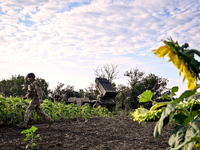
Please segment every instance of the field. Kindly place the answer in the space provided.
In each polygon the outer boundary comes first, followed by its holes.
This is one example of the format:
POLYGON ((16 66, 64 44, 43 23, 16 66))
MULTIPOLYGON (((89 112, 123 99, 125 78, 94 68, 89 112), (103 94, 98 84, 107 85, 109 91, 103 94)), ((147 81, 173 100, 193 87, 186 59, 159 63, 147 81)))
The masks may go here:
MULTIPOLYGON (((56 121, 55 122, 50 129, 46 129, 47 124, 45 124, 43 119, 34 112, 31 116, 28 126, 29 130, 33 125, 39 129, 35 131, 35 135, 39 134, 43 141, 35 141, 36 145, 32 149, 39 150, 63 150, 114 150, 166 150, 169 146, 168 141, 176 125, 180 125, 174 121, 176 121, 188 123, 188 118, 182 120, 179 114, 183 114, 179 108, 171 113, 172 115, 169 123, 163 128, 161 133, 157 140, 153 136, 155 126, 161 114, 162 109, 149 111, 142 108, 133 111, 128 114, 124 111, 115 111, 111 113, 108 109, 100 106, 97 108, 93 108, 83 104, 82 108, 75 104, 54 103, 46 99, 41 105, 46 114, 47 114, 56 121), (146 121, 148 122, 144 125, 137 123, 146 121)), ((6 98, 0 95, 0 149, 9 150, 21 150, 25 149, 28 142, 24 142, 24 139, 30 134, 19 134, 25 129, 18 129, 15 125, 23 120, 25 111, 29 104, 31 99, 24 101, 20 98, 13 98, 15 97, 6 98)), ((187 110, 193 104, 194 111, 190 114, 199 117, 199 101, 194 101, 192 100, 187 103, 178 105, 180 107, 188 114, 187 110)), ((192 127, 186 126, 190 132, 186 132, 193 136, 199 133, 199 128, 200 120, 198 119, 193 121, 196 126, 192 127)), ((173 106, 175 110, 176 105, 169 104, 165 110, 169 111, 169 108, 173 106)), ((189 149, 192 149, 195 143, 192 143, 189 149)), ((183 134, 178 134, 176 135, 180 136, 183 134)), ((198 142, 196 147, 199 147, 198 142)), ((157 107, 155 104, 153 108, 157 107)), ((158 128, 156 128, 157 132, 158 128)))
MULTIPOLYGON (((117 117, 108 119, 103 117, 91 118, 86 122, 84 120, 70 119, 63 121, 57 121, 52 125, 50 129, 46 129, 46 124, 38 122, 29 122, 29 128, 33 125, 39 129, 35 132, 39 134, 43 141, 37 141, 34 149, 37 150, 101 150, 164 150, 169 147, 168 140, 175 126, 174 124, 169 124, 163 129, 162 133, 157 140, 153 138, 153 133, 156 122, 148 122, 143 126, 137 122, 133 121, 130 117, 125 117, 119 116, 117 117)), ((19 129, 16 127, 0 125, 0 149, 7 150, 21 150, 25 149, 27 143, 23 141, 25 135, 19 133, 24 129, 19 129)))

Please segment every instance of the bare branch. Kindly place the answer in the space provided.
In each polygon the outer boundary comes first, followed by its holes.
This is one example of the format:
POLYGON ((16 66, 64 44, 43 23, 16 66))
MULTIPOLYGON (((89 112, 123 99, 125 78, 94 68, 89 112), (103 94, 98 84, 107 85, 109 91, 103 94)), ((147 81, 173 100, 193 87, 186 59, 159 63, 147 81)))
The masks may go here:
POLYGON ((116 64, 107 64, 103 66, 103 68, 96 67, 98 68, 94 70, 95 72, 95 76, 101 78, 107 78, 109 81, 110 82, 112 83, 114 79, 115 79, 119 78, 117 77, 119 73, 118 67, 120 66, 116 64))

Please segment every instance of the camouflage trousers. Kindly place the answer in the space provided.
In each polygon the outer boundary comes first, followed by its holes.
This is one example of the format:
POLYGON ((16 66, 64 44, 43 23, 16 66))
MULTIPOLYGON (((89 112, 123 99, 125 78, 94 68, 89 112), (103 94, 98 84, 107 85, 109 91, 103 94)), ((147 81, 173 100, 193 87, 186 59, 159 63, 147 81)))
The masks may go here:
POLYGON ((42 109, 42 108, 38 99, 32 99, 27 109, 26 110, 24 119, 23 124, 27 125, 30 117, 34 110, 35 110, 38 115, 44 119, 44 121, 48 123, 53 120, 53 119, 46 114, 42 109))

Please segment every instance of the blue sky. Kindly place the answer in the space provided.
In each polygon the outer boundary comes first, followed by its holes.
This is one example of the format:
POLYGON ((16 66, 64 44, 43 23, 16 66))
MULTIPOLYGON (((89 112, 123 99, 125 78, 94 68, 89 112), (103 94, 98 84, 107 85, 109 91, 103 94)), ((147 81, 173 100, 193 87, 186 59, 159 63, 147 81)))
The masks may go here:
POLYGON ((169 80, 168 87, 179 86, 180 91, 179 94, 183 91, 187 89, 187 83, 182 84, 182 78, 178 74, 178 70, 172 64, 167 62, 168 59, 157 58, 151 51, 162 45, 161 39, 165 39, 171 37, 181 45, 187 42, 192 49, 199 49, 200 45, 199 41, 200 35, 200 0, 150 0, 134 0, 130 1, 126 0, 44 0, 34 0, 30 1, 22 0, 0 0, 0 68, 1 70, 0 79, 8 79, 13 75, 18 74, 26 76, 30 72, 34 72, 37 76, 45 79, 49 84, 50 88, 54 87, 60 82, 75 86, 75 90, 84 89, 94 82, 95 77, 94 70, 98 67, 103 67, 103 65, 112 63, 120 65, 119 68, 120 71, 119 78, 114 81, 118 84, 127 84, 129 78, 122 76, 126 71, 137 68, 140 71, 145 71, 146 75, 152 73, 169 80))

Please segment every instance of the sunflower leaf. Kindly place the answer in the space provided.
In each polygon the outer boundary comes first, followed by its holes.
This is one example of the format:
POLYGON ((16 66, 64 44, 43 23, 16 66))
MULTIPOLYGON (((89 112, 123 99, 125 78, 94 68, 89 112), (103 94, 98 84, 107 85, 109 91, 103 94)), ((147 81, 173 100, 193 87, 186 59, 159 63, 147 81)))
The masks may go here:
POLYGON ((153 97, 153 93, 149 90, 146 90, 145 92, 140 95, 140 102, 145 102, 152 101, 151 98, 153 97))
POLYGON ((157 123, 154 129, 154 137, 157 138, 160 134, 163 127, 164 129, 164 126, 168 124, 169 120, 169 117, 170 113, 174 111, 176 106, 176 105, 171 104, 167 104, 167 106, 163 111, 160 119, 157 123))
POLYGON ((175 96, 176 95, 175 92, 176 92, 180 89, 178 88, 180 87, 176 86, 172 88, 171 93, 171 97, 175 96))

